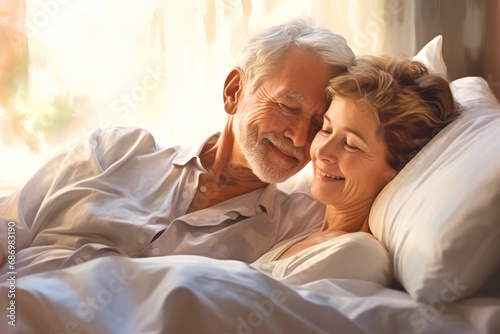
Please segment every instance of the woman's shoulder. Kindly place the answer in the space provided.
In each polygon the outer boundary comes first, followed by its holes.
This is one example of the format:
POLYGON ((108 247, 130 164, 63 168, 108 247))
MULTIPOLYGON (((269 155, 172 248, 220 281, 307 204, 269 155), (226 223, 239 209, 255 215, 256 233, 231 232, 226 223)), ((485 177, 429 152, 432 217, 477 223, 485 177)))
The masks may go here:
POLYGON ((317 261, 334 258, 334 260, 364 260, 369 258, 371 262, 375 260, 383 262, 387 261, 389 257, 386 249, 382 243, 371 234, 366 232, 353 232, 351 233, 346 233, 311 247, 310 252, 310 257, 317 261), (342 257, 338 256, 342 253, 342 257))
POLYGON ((376 238, 370 233, 366 232, 353 232, 351 233, 346 233, 336 238, 331 242, 348 245, 346 246, 351 247, 355 247, 355 249, 362 250, 373 249, 382 250, 386 252, 384 245, 376 238))
POLYGON ((392 282, 392 273, 390 259, 389 255, 383 244, 372 235, 365 232, 355 232, 341 235, 311 247, 291 257, 280 260, 275 269, 275 274, 279 274, 280 278, 292 284, 302 284, 316 280, 326 278, 341 278, 367 280, 386 286, 392 282))

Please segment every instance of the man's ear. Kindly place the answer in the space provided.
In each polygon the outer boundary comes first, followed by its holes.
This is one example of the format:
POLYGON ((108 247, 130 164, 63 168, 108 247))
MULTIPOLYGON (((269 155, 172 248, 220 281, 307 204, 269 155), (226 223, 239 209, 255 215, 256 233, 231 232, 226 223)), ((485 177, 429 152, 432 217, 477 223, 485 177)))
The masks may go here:
POLYGON ((223 96, 224 100, 224 108, 226 112, 230 115, 235 114, 237 109, 238 99, 241 96, 243 88, 242 81, 242 74, 240 69, 236 68, 231 71, 227 77, 224 84, 223 96))

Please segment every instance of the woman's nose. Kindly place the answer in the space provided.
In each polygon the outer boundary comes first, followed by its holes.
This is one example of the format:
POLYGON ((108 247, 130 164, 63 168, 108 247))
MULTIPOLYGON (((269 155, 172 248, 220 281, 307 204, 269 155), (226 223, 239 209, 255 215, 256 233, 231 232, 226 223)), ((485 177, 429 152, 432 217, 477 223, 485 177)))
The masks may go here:
MULTIPOLYGON (((333 162, 337 162, 338 158, 338 145, 333 135, 329 135, 329 136, 325 138, 318 143, 315 148, 315 154, 317 158, 324 161, 333 162)), ((322 134, 318 134, 318 136, 322 136, 322 134)))

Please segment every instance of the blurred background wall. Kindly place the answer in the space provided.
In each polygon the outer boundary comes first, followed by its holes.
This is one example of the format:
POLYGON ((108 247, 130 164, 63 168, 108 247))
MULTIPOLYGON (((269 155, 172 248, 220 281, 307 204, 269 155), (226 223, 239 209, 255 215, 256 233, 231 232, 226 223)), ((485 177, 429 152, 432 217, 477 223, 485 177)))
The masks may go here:
POLYGON ((162 145, 184 144, 191 145, 205 138, 207 134, 221 129, 225 116, 222 106, 222 85, 246 39, 258 29, 297 16, 307 15, 320 24, 344 36, 356 54, 391 54, 402 53, 413 56, 436 35, 443 35, 443 54, 451 79, 467 76, 482 76, 488 81, 496 96, 500 98, 500 0, 300 0, 192 0, 182 1, 158 0, 0 0, 0 191, 20 185, 56 152, 69 149, 97 128, 117 125, 142 127, 152 132, 162 145))

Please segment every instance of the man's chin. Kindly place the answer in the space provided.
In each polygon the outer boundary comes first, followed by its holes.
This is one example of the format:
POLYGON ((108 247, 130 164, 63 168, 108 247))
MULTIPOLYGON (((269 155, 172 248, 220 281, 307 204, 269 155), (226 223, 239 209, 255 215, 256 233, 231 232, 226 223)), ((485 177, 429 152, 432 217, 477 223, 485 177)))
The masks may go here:
POLYGON ((253 173, 263 182, 268 183, 277 183, 284 182, 302 169, 305 165, 302 159, 284 159, 273 151, 256 151, 246 155, 247 160, 252 169, 253 173))
POLYGON ((294 175, 300 170, 296 168, 292 170, 282 170, 276 169, 268 170, 270 169, 263 170, 260 168, 258 168, 253 170, 254 174, 262 181, 266 183, 278 183, 286 181, 288 179, 294 175))

